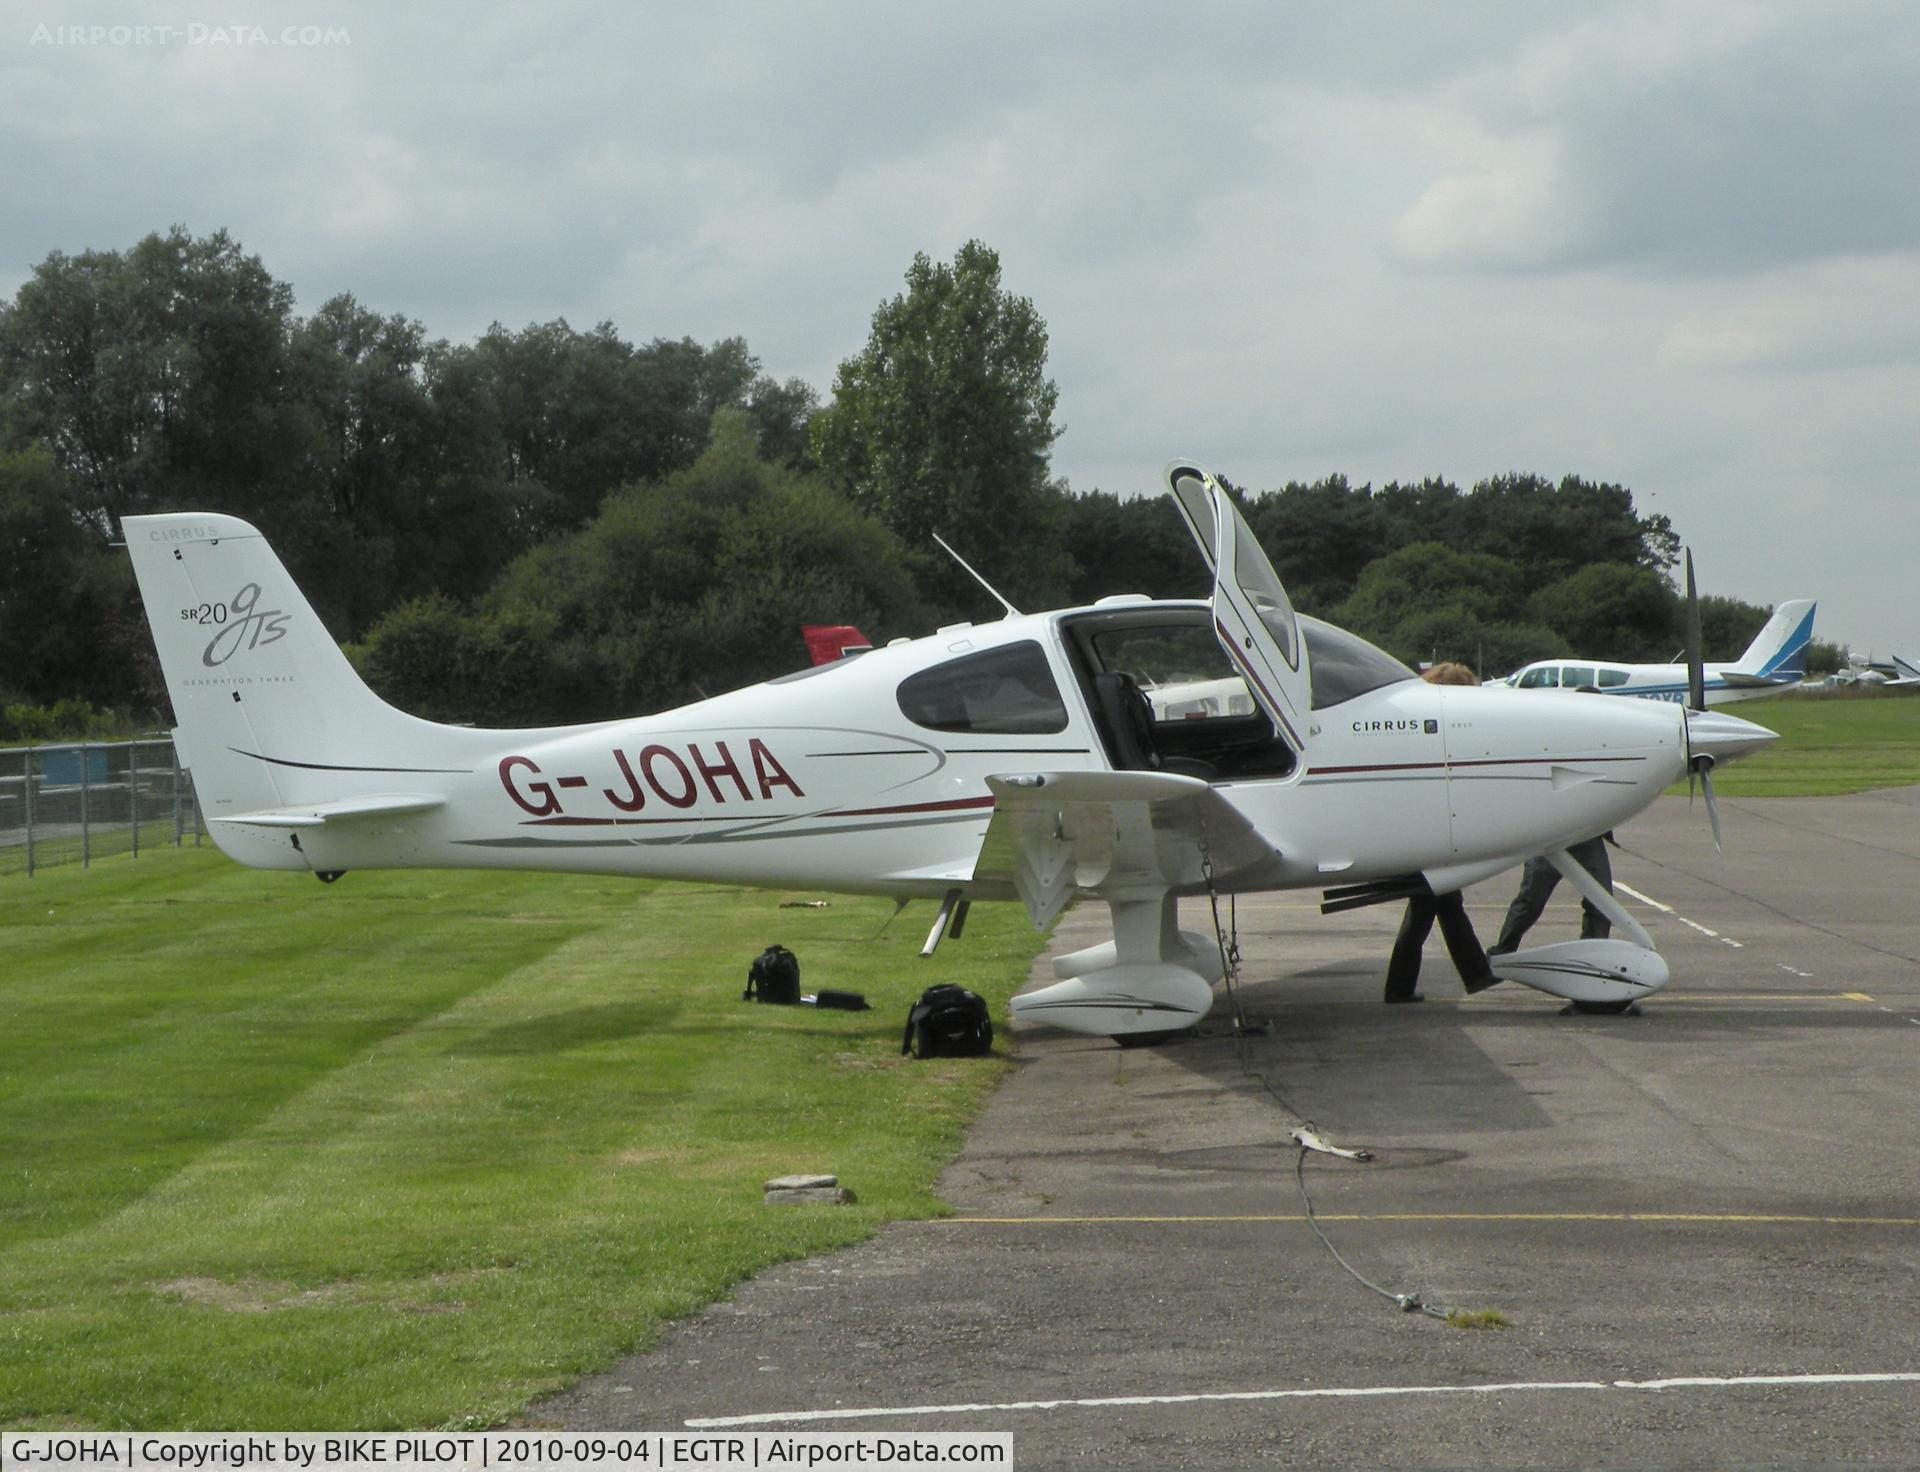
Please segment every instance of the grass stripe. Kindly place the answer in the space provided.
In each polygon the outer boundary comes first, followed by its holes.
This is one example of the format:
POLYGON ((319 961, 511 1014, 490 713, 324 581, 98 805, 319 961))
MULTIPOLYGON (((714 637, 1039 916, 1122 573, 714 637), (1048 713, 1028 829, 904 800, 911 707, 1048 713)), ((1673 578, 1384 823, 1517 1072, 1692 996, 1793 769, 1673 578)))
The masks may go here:
POLYGON ((961 941, 920 962, 918 922, 886 927, 888 902, 835 899, 827 910, 779 910, 778 895, 550 876, 356 874, 329 888, 186 851, 0 883, 0 942, 11 959, 0 1002, 0 1424, 17 1427, 374 1429, 498 1423, 538 1395, 645 1343, 660 1328, 766 1264, 858 1239, 883 1221, 941 1213, 930 1185, 1001 1065, 972 1059, 917 1063, 898 1056, 899 1021, 922 986, 947 979, 982 990, 1000 1008, 1040 942, 1014 906, 982 908, 961 941), (867 992, 876 1010, 858 1015, 741 1004, 746 961, 776 939, 801 956, 804 984, 867 992), (838 1173, 860 1196, 852 1208, 766 1209, 760 1182, 802 1168, 838 1173))

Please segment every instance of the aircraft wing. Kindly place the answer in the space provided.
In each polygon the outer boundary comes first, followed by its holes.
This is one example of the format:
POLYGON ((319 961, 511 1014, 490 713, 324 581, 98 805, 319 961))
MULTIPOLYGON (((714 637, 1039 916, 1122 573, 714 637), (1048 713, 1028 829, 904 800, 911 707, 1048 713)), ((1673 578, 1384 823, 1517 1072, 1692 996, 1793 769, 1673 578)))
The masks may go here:
POLYGON ((1152 898, 1170 891, 1199 889, 1205 882, 1205 863, 1210 860, 1216 883, 1230 889, 1278 863, 1278 851, 1227 798, 1198 778, 1153 771, 1079 771, 989 776, 996 806, 975 865, 974 880, 1011 883, 1037 928, 1046 925, 1080 889, 1111 899, 1152 898))

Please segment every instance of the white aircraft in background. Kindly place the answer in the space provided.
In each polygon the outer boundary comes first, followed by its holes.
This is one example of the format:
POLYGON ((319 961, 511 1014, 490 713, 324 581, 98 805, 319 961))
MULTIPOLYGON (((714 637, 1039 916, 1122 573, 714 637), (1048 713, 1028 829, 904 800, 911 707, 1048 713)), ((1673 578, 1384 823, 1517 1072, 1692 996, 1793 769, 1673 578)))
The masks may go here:
POLYGON ((1846 669, 1836 672, 1821 683, 1828 688, 1850 688, 1911 689, 1920 685, 1920 668, 1898 655, 1892 656, 1890 665, 1881 666, 1869 657, 1863 658, 1848 650, 1846 669))
POLYGON ((449 867, 550 870, 940 899, 929 951, 976 899, 1019 899, 1042 927, 1078 894, 1109 905, 1114 939, 1055 961, 1058 983, 1014 1000, 1015 1016, 1135 1041, 1184 1029, 1208 1012, 1224 963, 1216 939, 1179 930, 1180 895, 1326 887, 1333 908, 1456 890, 1543 853, 1630 938, 1547 945, 1496 959, 1498 973, 1588 1006, 1621 1007, 1665 984, 1668 969, 1639 925, 1564 849, 1624 822, 1680 777, 1759 748, 1774 734, 1732 716, 1646 704, 1434 686, 1357 636, 1296 613, 1236 506, 1207 471, 1182 461, 1166 472, 1175 503, 1217 576, 1209 602, 1112 597, 1085 607, 951 627, 655 715, 557 728, 490 730, 436 725, 392 709, 364 685, 262 537, 243 521, 210 512, 128 517, 123 525, 178 722, 175 737, 217 846, 243 864, 337 877, 354 868, 449 867), (1243 680, 1247 712, 1155 720, 1138 675, 1174 666, 1243 680))
MULTIPOLYGON (((1703 665, 1704 694, 1709 707, 1785 692, 1805 680, 1807 650, 1811 641, 1816 605, 1813 600, 1793 600, 1779 605, 1738 661, 1703 665)), ((1491 682, 1519 689, 1597 689, 1602 693, 1681 703, 1688 700, 1688 664, 1633 664, 1569 657, 1535 662, 1502 679, 1491 682)))

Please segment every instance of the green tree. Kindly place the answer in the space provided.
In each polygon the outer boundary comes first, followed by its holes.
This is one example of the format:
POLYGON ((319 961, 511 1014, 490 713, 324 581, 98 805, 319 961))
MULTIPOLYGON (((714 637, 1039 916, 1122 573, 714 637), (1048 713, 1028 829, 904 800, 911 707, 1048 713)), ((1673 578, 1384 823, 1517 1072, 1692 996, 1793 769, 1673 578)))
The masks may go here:
POLYGON ((145 705, 155 680, 150 645, 133 593, 130 564, 71 513, 67 480, 43 447, 0 453, 0 632, 0 701, 48 705, 79 697, 117 705, 145 705))
POLYGON ((1566 476, 1557 485, 1535 475, 1508 474, 1482 481, 1454 510, 1448 539, 1453 546, 1470 545, 1517 563, 1540 581, 1556 580, 1592 563, 1613 563, 1660 572, 1672 566, 1678 556, 1678 543, 1665 516, 1639 517, 1634 511, 1632 493, 1624 487, 1566 476))
POLYGON ((148 236, 128 251, 49 255, 0 314, 0 386, 11 431, 44 442, 67 473, 74 510, 107 536, 127 513, 192 505, 235 512, 268 522, 299 478, 308 452, 307 421, 289 392, 288 340, 292 318, 292 293, 222 230, 198 240, 179 227, 148 236))
POLYGON ((1141 593, 1155 597, 1207 597, 1210 592, 1210 578, 1203 559, 1169 497, 1160 494, 1124 498, 1098 490, 1068 495, 1063 508, 1063 536, 1074 567, 1067 600, 1081 604, 1114 593, 1141 593))
POLYGON ((1434 542, 1411 545, 1370 563, 1361 574, 1354 595, 1333 612, 1332 620, 1372 638, 1386 638, 1407 621, 1439 609, 1454 609, 1479 625, 1509 620, 1519 615, 1518 572, 1511 562, 1483 553, 1461 553, 1434 542))
MULTIPOLYGON (((1552 629, 1541 625, 1522 622, 1501 622, 1486 626, 1479 634, 1473 649, 1480 661, 1477 671, 1483 679, 1502 677, 1535 661, 1566 654, 1568 650, 1566 641, 1552 629)), ((1468 653, 1461 651, 1452 656, 1471 663, 1468 653)))
POLYGON ((1332 620, 1356 631, 1411 664, 1439 658, 1464 662, 1484 677, 1499 674, 1527 661, 1562 651, 1565 643, 1556 631, 1525 620, 1520 573, 1511 562, 1483 553, 1462 553, 1435 542, 1412 544, 1366 565, 1353 595, 1331 613, 1332 620))
POLYGON ((439 598, 409 604, 380 621, 359 653, 370 683, 403 709, 490 724, 538 724, 608 717, 667 707, 770 677, 805 664, 800 624, 852 622, 876 638, 913 625, 920 609, 899 540, 824 484, 758 457, 754 419, 743 409, 717 411, 708 448, 693 465, 658 484, 623 487, 580 532, 552 539, 520 557, 470 614, 439 598))
POLYGON ((1003 289, 998 254, 976 239, 961 247, 950 267, 917 254, 906 275, 907 290, 876 309, 866 347, 837 372, 832 404, 812 419, 811 454, 824 475, 859 508, 881 519, 903 539, 935 601, 949 608, 978 608, 983 595, 930 542, 939 531, 1008 597, 1044 606, 1062 598, 1071 571, 1062 549, 1063 495, 1048 479, 1049 450, 1060 432, 1052 422, 1058 390, 1045 373, 1047 328, 1030 301, 1003 289))
MULTIPOLYGON (((1375 559, 1397 548, 1388 539, 1386 505, 1365 488, 1353 489, 1344 476, 1335 474, 1309 485, 1295 482, 1248 499, 1243 511, 1298 609, 1313 614, 1332 607, 1354 594, 1362 571, 1375 559)), ((1431 532, 1412 540, 1435 540, 1431 532)))
POLYGON ((1568 651, 1595 658, 1625 661, 1660 661, 1670 658, 1682 637, 1682 607, 1665 580, 1651 570, 1603 562, 1583 568, 1533 594, 1527 604, 1532 620, 1552 628, 1566 641, 1568 651))
POLYGON ((582 334, 561 319, 511 333, 496 323, 471 350, 474 367, 496 414, 500 478, 510 490, 528 545, 553 532, 574 530, 592 517, 607 494, 621 485, 664 477, 691 465, 706 446, 711 417, 720 408, 746 409, 769 458, 794 458, 804 443, 805 423, 814 406, 813 391, 797 379, 781 384, 764 375, 743 338, 729 338, 704 347, 690 339, 658 339, 638 349, 621 338, 609 322, 582 334))
MULTIPOLYGON (((1718 595, 1703 595, 1699 598, 1703 660, 1730 661, 1738 658, 1771 617, 1772 608, 1718 595)), ((1677 650, 1681 645, 1676 641, 1673 646, 1677 650)))

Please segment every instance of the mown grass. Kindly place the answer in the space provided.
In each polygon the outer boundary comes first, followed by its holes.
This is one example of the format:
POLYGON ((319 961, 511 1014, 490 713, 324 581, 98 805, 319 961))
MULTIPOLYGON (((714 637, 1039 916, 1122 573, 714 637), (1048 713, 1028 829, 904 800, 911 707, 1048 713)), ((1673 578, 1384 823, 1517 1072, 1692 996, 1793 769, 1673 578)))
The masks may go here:
POLYGON ((778 894, 550 876, 354 873, 333 887, 240 869, 211 851, 166 851, 0 882, 0 1422, 11 1427, 366 1429, 499 1423, 535 1397, 648 1342, 660 1328, 766 1264, 856 1240, 886 1220, 940 1213, 931 1182, 1002 1065, 983 1060, 903 1061, 898 1032, 912 998, 937 979, 973 986, 1002 1012, 1039 942, 1016 906, 987 906, 931 963, 918 960, 925 905, 883 929, 890 904, 834 897, 830 909, 780 909, 778 894), (860 1014, 742 1004, 747 961, 776 939, 801 957, 804 985, 865 991, 876 1010, 860 1014), (859 1195, 850 1207, 766 1208, 761 1181, 796 1169, 835 1173, 859 1195))
POLYGON ((1720 708, 1778 732, 1782 739, 1761 752, 1713 773, 1716 793, 1734 797, 1838 795, 1877 788, 1920 783, 1920 692, 1836 692, 1789 695, 1739 703, 1720 708))

